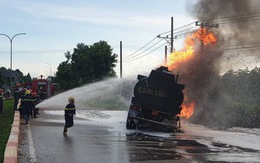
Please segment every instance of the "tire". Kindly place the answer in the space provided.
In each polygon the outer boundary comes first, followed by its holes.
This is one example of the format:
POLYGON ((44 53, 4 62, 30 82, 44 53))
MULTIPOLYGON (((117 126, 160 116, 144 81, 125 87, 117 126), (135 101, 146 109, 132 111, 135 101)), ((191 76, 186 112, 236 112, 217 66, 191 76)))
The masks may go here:
POLYGON ((168 126, 167 128, 167 132, 171 132, 175 133, 176 131, 177 130, 173 127, 172 126, 168 126))
POLYGON ((127 117, 126 125, 126 129, 131 129, 130 121, 127 117))

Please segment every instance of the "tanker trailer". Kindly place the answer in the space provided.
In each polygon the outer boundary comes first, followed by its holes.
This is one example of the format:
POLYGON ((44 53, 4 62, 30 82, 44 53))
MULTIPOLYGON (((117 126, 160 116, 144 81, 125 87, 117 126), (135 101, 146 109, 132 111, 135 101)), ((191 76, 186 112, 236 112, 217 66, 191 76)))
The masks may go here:
POLYGON ((168 131, 176 131, 178 123, 180 119, 178 115, 181 111, 181 106, 184 100, 184 96, 182 91, 185 85, 177 83, 178 76, 171 74, 167 67, 160 67, 151 71, 148 77, 139 74, 137 78, 138 80, 134 88, 134 94, 131 100, 131 104, 128 113, 126 124, 126 129, 139 129, 145 126, 149 125, 152 127, 159 126, 161 129, 163 125, 166 130, 168 131))

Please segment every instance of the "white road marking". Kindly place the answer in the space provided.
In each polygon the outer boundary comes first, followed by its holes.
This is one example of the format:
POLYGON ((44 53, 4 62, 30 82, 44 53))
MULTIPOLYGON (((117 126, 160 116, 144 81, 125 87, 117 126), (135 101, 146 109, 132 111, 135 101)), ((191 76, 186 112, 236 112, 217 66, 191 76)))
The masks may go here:
POLYGON ((32 127, 28 126, 28 133, 27 137, 28 135, 29 147, 29 153, 31 161, 31 163, 36 163, 37 161, 35 153, 34 145, 32 137, 31 128, 32 127))

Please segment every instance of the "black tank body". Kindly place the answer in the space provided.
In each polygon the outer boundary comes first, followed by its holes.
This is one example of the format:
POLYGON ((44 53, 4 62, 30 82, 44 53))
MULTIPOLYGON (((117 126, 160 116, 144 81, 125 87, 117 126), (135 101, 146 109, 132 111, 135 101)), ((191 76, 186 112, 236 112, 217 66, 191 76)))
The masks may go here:
POLYGON ((182 90, 184 89, 184 85, 176 83, 175 76, 168 71, 167 67, 161 67, 159 68, 151 71, 150 75, 148 77, 140 75, 138 77, 139 81, 136 84, 134 88, 134 101, 141 107, 149 110, 153 110, 162 112, 170 114, 179 114, 180 108, 183 102, 184 96, 182 90))

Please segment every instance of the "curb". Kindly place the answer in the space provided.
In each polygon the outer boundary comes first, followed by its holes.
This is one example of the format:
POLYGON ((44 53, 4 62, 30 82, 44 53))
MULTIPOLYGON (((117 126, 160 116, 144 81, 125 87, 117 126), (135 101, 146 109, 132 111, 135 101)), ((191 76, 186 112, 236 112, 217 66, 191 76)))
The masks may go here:
POLYGON ((4 163, 17 163, 17 159, 18 143, 19 130, 20 124, 20 112, 15 110, 14 119, 11 130, 10 135, 8 141, 6 145, 4 156, 4 163))

